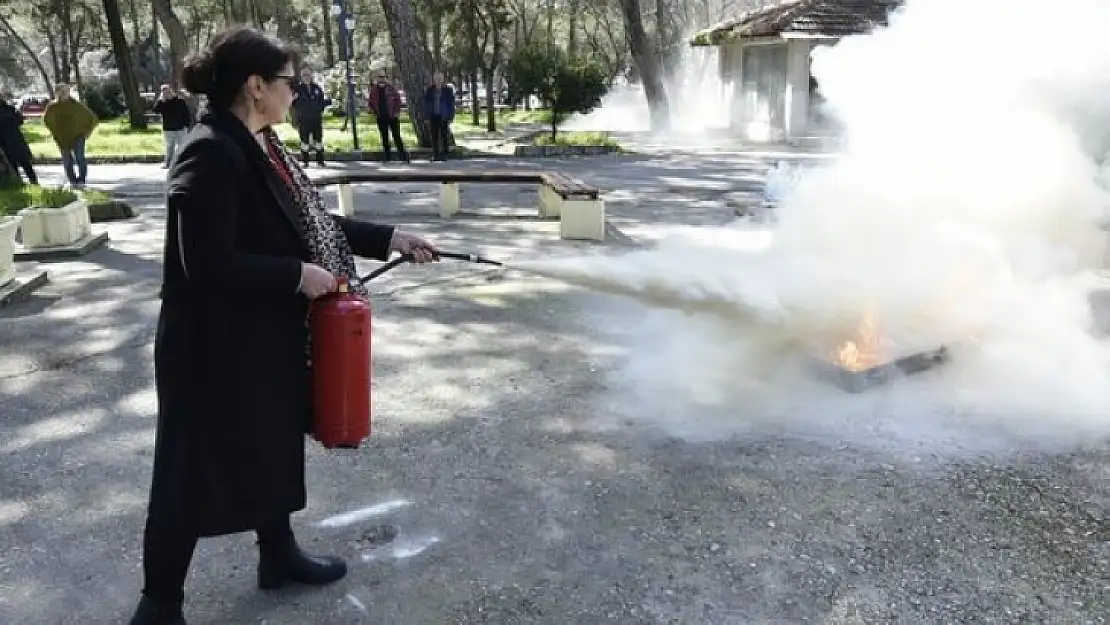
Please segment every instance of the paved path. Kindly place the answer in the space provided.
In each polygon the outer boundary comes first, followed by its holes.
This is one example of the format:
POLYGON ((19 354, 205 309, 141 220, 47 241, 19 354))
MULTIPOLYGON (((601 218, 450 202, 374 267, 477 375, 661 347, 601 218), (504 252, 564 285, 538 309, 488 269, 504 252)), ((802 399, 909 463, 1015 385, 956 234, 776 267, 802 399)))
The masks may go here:
MULTIPOLYGON (((619 392, 610 373, 625 366, 647 313, 633 304, 525 278, 498 279, 468 266, 401 267, 375 284, 375 434, 365 449, 340 453, 311 449, 309 508, 294 519, 306 547, 348 556, 352 574, 333 588, 264 594, 252 587, 256 551, 249 534, 202 541, 189 582, 189 623, 437 625, 447 623, 586 625, 832 623, 1105 623, 1110 615, 1110 453, 1105 442, 1092 442, 1091 449, 1036 453, 999 449, 945 456, 914 447, 886 448, 767 428, 744 428, 751 406, 730 405, 727 415, 737 426, 730 436, 682 438, 665 425, 706 419, 695 399, 655 408, 619 392), (334 517, 356 510, 363 518, 344 525, 334 517)), ((0 312, 0 624, 123 623, 140 588, 139 543, 153 439, 151 340, 156 314, 161 241, 160 170, 150 166, 98 166, 90 174, 91 183, 128 192, 144 213, 136 220, 106 225, 112 244, 80 260, 50 265, 53 282, 33 299, 0 312)), ((560 167, 606 188, 613 220, 633 236, 650 239, 668 224, 715 224, 731 219, 733 203, 753 192, 767 163, 741 155, 665 153, 639 157, 457 163, 459 167, 560 167)), ((448 246, 516 258, 569 253, 598 246, 558 242, 552 225, 526 217, 535 191, 524 187, 464 188, 463 203, 474 214, 445 222, 435 218, 434 186, 360 187, 360 214, 428 232, 448 246), (490 217, 490 207, 516 216, 490 217)), ((830 390, 828 418, 845 401, 830 390)))

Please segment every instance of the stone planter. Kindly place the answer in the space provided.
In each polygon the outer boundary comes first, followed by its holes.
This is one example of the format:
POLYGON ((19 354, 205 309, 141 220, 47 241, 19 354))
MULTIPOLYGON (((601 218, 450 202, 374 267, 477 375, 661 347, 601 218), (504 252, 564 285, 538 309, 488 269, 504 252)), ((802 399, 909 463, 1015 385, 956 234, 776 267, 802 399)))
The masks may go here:
POLYGON ((121 220, 133 218, 137 215, 137 211, 129 204, 125 202, 117 200, 111 200, 107 202, 87 204, 91 222, 94 223, 121 220))
POLYGON ((79 199, 63 207, 57 208, 46 208, 34 207, 22 210, 19 214, 23 219, 21 229, 23 247, 32 250, 36 249, 72 246, 92 236, 91 221, 88 206, 84 200, 79 199))
POLYGON ((16 235, 20 228, 22 218, 17 216, 0 217, 0 288, 4 287, 14 279, 15 275, 14 264, 15 242, 16 235))

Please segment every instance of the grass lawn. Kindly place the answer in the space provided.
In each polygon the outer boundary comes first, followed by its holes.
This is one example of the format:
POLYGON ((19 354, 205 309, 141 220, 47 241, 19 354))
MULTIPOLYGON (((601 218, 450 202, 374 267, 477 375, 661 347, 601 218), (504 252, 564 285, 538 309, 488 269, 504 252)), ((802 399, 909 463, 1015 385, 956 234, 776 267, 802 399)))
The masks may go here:
POLYGON ((621 144, 605 132, 583 132, 559 131, 553 141, 550 131, 539 135, 533 141, 533 145, 555 145, 578 146, 610 146, 619 148, 621 144))
MULTIPOLYGON (((126 118, 102 121, 87 143, 85 152, 90 156, 162 156, 164 145, 160 128, 156 123, 141 132, 129 129, 126 118)), ((47 131, 37 120, 29 120, 22 128, 35 158, 58 158, 59 151, 47 131)), ((324 123, 324 142, 328 150, 348 152, 354 147, 350 127, 343 131, 343 117, 327 117, 324 123)), ((370 115, 360 115, 358 119, 359 146, 365 151, 377 151, 382 148, 376 124, 370 115)), ((507 110, 498 113, 498 127, 513 123, 543 122, 547 115, 546 111, 525 111, 507 110)), ((470 113, 462 110, 451 127, 457 138, 485 133, 485 112, 480 126, 472 126, 470 113)), ((289 123, 277 125, 276 130, 291 150, 298 150, 300 143, 296 129, 289 123)), ((406 147, 415 146, 417 142, 407 115, 402 115, 401 131, 406 147)))
MULTIPOLYGON (((0 187, 0 216, 11 215, 31 206, 42 206, 46 205, 61 206, 77 199, 78 195, 72 191, 55 187, 42 187, 38 185, 25 184, 0 187)), ((99 203, 111 200, 111 196, 104 191, 91 190, 81 190, 80 194, 88 203, 99 203)))

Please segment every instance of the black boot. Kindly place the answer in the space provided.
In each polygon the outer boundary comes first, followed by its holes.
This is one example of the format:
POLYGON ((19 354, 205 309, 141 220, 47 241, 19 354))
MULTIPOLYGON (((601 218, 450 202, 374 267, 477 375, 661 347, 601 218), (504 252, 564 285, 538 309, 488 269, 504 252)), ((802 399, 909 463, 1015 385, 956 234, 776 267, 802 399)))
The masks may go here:
POLYGON ((187 625, 182 612, 182 604, 178 602, 164 602, 143 595, 135 612, 128 625, 187 625))
POLYGON ((289 582, 315 586, 333 583, 344 577, 347 572, 347 565, 341 558, 330 556, 315 556, 307 554, 300 549, 290 531, 286 532, 261 532, 259 541, 260 551, 260 561, 258 569, 258 586, 263 589, 274 589, 279 588, 289 582))

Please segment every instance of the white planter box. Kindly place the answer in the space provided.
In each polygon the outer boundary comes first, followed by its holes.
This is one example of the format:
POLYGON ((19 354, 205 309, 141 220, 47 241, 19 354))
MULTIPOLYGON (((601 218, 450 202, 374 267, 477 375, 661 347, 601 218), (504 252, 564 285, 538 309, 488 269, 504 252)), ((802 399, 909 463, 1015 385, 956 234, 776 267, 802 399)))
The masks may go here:
POLYGON ((64 207, 58 208, 30 208, 22 210, 19 214, 23 219, 21 229, 23 246, 30 249, 66 246, 75 244, 91 235, 91 222, 87 203, 81 198, 64 207))
POLYGON ((22 220, 18 215, 9 217, 0 217, 0 287, 3 287, 13 280, 15 275, 14 266, 15 238, 22 220))

